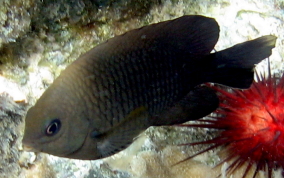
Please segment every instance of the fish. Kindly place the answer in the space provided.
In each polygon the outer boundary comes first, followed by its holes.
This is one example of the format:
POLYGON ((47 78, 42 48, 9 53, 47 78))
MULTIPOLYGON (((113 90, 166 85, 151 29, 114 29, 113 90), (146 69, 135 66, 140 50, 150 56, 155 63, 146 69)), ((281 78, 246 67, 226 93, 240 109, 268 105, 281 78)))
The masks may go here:
POLYGON ((68 66, 53 82, 26 114, 24 134, 22 142, 25 150, 46 153, 61 157, 85 160, 95 160, 110 156, 128 147, 139 134, 151 126, 174 125, 201 118, 213 112, 219 105, 219 101, 216 92, 203 84, 210 82, 242 89, 248 88, 253 80, 255 64, 270 56, 275 45, 276 37, 272 35, 263 36, 253 40, 241 43, 217 52, 212 52, 219 38, 219 26, 215 19, 199 15, 186 15, 176 19, 153 24, 136 29, 114 37, 88 51, 68 66))

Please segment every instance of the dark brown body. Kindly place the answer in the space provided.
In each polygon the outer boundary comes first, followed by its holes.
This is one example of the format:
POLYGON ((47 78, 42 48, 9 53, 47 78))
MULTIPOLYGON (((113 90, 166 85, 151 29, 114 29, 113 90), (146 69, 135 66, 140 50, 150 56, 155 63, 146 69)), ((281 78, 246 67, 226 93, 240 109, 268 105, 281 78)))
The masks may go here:
POLYGON ((223 59, 218 62, 219 54, 209 55, 218 39, 219 28, 214 19, 198 16, 185 16, 176 20, 164 22, 135 30, 109 40, 86 53, 68 67, 62 73, 47 90, 38 101, 34 107, 30 109, 27 115, 24 142, 38 150, 60 156, 81 159, 96 159, 110 155, 122 149, 132 142, 133 138, 143 130, 152 125, 166 125, 183 123, 188 120, 201 118, 217 108, 218 100, 214 92, 206 88, 193 88, 198 85, 207 82, 218 82, 222 84, 230 83, 235 87, 248 87, 252 80, 253 74, 252 70, 253 64, 270 55, 274 38, 270 37, 253 42, 260 43, 265 50, 260 56, 255 58, 249 67, 235 66, 230 66, 230 62, 223 59), (54 118, 60 120, 61 127, 57 134, 47 137, 40 131, 34 131, 40 127, 44 130, 54 118), (221 71, 232 71, 236 74, 241 74, 239 81, 228 81, 226 77, 219 77, 226 74, 221 71))

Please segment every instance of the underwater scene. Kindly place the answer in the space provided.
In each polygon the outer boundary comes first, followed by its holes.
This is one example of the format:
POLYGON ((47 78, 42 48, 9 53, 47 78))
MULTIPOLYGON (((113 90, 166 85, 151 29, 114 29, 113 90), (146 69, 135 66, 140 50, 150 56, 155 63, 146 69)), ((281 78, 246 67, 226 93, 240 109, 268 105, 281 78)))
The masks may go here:
POLYGON ((202 1, 190 0, 28 0, 0 0, 0 178, 252 178, 284 178, 284 172, 284 21, 284 0, 206 0, 202 1))

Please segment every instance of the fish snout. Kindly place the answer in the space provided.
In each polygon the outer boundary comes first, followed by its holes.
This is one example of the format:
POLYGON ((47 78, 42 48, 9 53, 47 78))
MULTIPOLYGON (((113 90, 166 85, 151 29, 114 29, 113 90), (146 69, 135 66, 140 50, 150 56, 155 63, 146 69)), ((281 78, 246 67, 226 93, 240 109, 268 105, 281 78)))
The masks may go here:
POLYGON ((28 145, 23 144, 22 147, 23 145, 23 150, 29 152, 37 152, 34 148, 28 145))
POLYGON ((22 143, 22 147, 23 151, 32 152, 38 152, 38 150, 37 150, 29 144, 27 143, 23 140, 22 143))

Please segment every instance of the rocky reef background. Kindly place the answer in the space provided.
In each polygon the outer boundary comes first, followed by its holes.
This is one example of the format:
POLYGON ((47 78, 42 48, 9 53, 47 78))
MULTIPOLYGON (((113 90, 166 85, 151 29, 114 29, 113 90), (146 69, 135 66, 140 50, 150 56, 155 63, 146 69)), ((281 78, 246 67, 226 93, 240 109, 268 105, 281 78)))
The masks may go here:
MULTIPOLYGON (((190 0, 42 0, 0 0, 0 177, 7 178, 21 177, 26 178, 124 178, 132 177, 143 178, 173 177, 178 178, 208 178, 218 174, 220 169, 210 169, 218 160, 217 151, 204 154, 177 166, 172 165, 200 149, 200 147, 187 147, 175 146, 178 144, 201 140, 214 136, 214 131, 200 129, 169 127, 149 128, 125 151, 106 159, 94 161, 85 161, 65 159, 43 154, 37 154, 24 152, 21 147, 21 142, 24 125, 24 118, 26 111, 69 63, 75 60, 78 56, 100 43, 116 35, 121 34, 129 30, 153 23, 175 18, 187 14, 199 14, 216 18, 221 28, 219 41, 216 46, 216 50, 220 50, 235 44, 264 35, 271 34, 278 36, 277 46, 270 58, 273 73, 282 73, 284 68, 283 64, 284 54, 284 0, 206 0, 202 1, 190 0)), ((258 66, 259 71, 265 66, 265 62, 258 66)))

